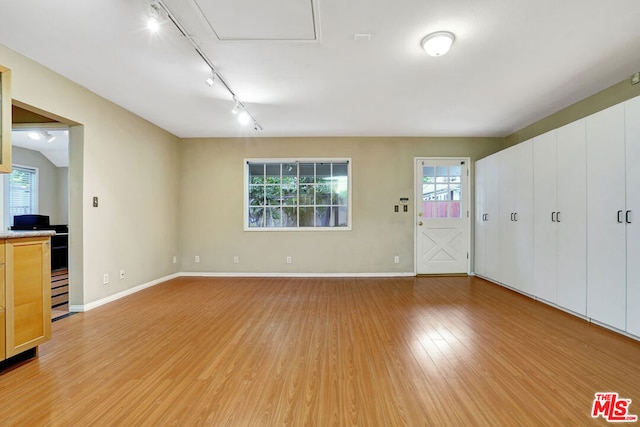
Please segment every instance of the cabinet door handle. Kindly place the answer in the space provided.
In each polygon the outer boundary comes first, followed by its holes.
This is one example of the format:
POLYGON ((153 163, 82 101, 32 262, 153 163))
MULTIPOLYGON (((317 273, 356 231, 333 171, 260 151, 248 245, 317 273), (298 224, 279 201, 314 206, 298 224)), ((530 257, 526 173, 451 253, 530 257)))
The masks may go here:
POLYGON ((625 220, 627 224, 631 224, 631 210, 627 210, 625 216, 625 220))
POLYGON ((514 221, 517 222, 518 220, 517 213, 518 212, 514 213, 514 221))
POLYGON ((483 216, 483 220, 486 221, 488 221, 488 214, 485 213, 483 216))
POLYGON ((622 210, 618 210, 617 213, 617 222, 619 223, 623 223, 621 216, 623 212, 622 210))
POLYGON ((551 220, 552 222, 556 222, 555 216, 556 212, 552 212, 551 215, 551 220))
POLYGON ((510 220, 513 221, 514 221, 514 215, 513 211, 510 215, 510 220))
POLYGON ((556 222, 560 223, 561 222, 560 219, 560 212, 556 212, 556 222))

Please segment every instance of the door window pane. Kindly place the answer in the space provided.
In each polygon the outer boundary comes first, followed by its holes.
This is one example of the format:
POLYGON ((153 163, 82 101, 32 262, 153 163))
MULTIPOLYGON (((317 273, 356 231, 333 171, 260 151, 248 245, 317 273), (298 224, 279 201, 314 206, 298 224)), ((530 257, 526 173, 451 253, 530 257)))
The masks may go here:
POLYGON ((435 218, 462 218, 461 205, 462 196, 461 191, 462 173, 463 167, 456 165, 454 166, 423 166, 423 200, 422 215, 424 219, 435 218))

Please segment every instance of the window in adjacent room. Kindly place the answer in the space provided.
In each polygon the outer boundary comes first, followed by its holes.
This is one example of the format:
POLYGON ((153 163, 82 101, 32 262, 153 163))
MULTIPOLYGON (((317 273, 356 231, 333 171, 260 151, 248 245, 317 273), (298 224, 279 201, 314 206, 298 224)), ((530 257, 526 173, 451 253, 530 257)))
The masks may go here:
POLYGON ((12 218, 16 215, 33 214, 38 214, 38 170, 34 168, 13 165, 11 173, 9 177, 9 217, 12 218))
POLYGON ((316 229, 349 230, 351 225, 350 159, 289 159, 285 160, 267 159, 254 159, 246 161, 245 210, 245 230, 285 230, 316 229))

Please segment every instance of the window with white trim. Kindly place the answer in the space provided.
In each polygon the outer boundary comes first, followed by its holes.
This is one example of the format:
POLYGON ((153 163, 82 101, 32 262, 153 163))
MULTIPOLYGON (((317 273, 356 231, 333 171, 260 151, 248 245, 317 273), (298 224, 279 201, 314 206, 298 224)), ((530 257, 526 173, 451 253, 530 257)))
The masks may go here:
POLYGON ((339 229, 350 229, 351 223, 350 159, 288 159, 284 160, 272 159, 254 159, 246 161, 245 210, 245 230, 339 229))
POLYGON ((16 215, 33 214, 38 214, 38 170, 34 168, 13 165, 11 173, 9 177, 9 215, 11 219, 16 215))

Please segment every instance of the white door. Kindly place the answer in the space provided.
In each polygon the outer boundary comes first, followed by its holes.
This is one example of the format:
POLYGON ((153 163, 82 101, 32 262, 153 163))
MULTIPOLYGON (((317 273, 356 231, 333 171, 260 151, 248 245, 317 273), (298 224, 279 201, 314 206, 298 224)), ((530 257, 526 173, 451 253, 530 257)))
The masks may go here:
POLYGON ((587 153, 587 233, 588 237, 587 252, 587 316, 593 319, 621 330, 625 330, 626 318, 626 302, 625 193, 625 117, 623 104, 619 104, 588 117, 586 121, 587 153))
POLYGON ((487 180, 487 168, 488 162, 485 158, 475 162, 475 245, 474 258, 474 270, 475 274, 483 277, 487 277, 486 265, 487 263, 487 180))
MULTIPOLYGON (((557 304, 581 315, 586 315, 587 281, 587 216, 586 129, 585 120, 582 119, 557 129, 557 198, 558 202, 556 218, 557 236, 557 304)), ((536 229, 535 236, 540 235, 536 229)))
POLYGON ((500 257, 501 267, 498 272, 498 281, 519 291, 529 294, 533 294, 533 151, 533 140, 528 140, 503 151, 499 153, 500 185, 500 223, 499 227, 500 243, 500 257))
POLYGON ((485 190, 485 205, 484 216, 486 233, 485 237, 486 241, 486 246, 485 267, 486 277, 497 281, 502 263, 500 245, 500 218, 499 214, 500 208, 500 190, 499 159, 498 155, 493 155, 484 159, 484 165, 486 174, 485 181, 486 185, 485 190))
POLYGON ((416 274, 447 274, 468 273, 469 257, 468 167, 469 159, 424 159, 416 159, 416 274))
POLYGON ((625 103, 625 109, 626 117, 625 121, 626 129, 625 145, 626 149, 626 208, 625 216, 626 232, 627 282, 627 293, 626 297, 627 309, 627 320, 626 331, 640 337, 640 209, 640 96, 625 103))
POLYGON ((556 130, 549 132, 534 138, 533 148, 534 176, 534 270, 534 293, 536 297, 553 303, 557 303, 557 283, 556 279, 557 265, 557 177, 556 130))

